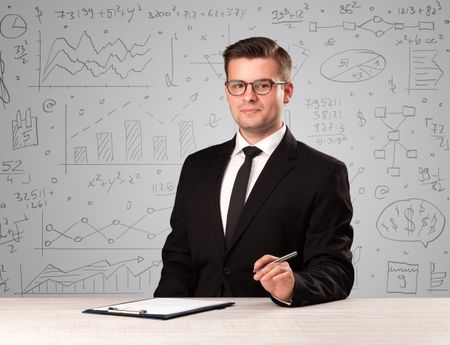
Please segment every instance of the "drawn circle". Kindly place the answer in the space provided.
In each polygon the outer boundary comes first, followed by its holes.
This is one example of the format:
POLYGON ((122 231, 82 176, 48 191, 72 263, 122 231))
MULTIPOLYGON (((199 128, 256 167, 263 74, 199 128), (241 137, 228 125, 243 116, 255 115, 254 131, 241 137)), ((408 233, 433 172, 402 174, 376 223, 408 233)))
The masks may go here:
POLYGON ((360 187, 358 192, 360 193, 358 194, 364 194, 365 192, 365 188, 364 187, 360 187))
POLYGON ((376 187, 375 192, 375 197, 380 200, 385 198, 385 194, 389 193, 389 187, 385 185, 380 185, 376 187))
POLYGON ((107 240, 108 244, 114 244, 115 240, 111 238, 107 240))
POLYGON ((78 116, 83 116, 85 114, 85 110, 84 109, 80 109, 78 113, 80 115, 78 116))
POLYGON ((128 201, 126 207, 127 210, 130 210, 132 206, 132 202, 130 201, 128 201))
POLYGON ((191 77, 187 77, 186 80, 188 82, 192 81, 192 78, 191 77))
POLYGON ((46 227, 46 231, 50 231, 49 232, 54 230, 54 229, 52 224, 48 224, 46 227))
POLYGON ((50 241, 45 241, 44 244, 46 247, 50 246, 52 242, 50 241))
POLYGON ((156 210, 154 208, 150 207, 148 207, 146 211, 148 213, 146 214, 151 214, 155 212, 156 210))
POLYGON ((93 204, 93 201, 89 201, 88 204, 89 206, 93 206, 94 202, 93 204))
POLYGON ((84 239, 80 236, 77 236, 73 239, 75 240, 73 241, 78 243, 82 241, 84 239))
POLYGON ((104 104, 105 103, 105 99, 103 98, 99 100, 99 104, 104 104))
POLYGON ((113 220, 112 223, 112 225, 120 225, 120 220, 113 220))
POLYGON ((44 112, 48 113, 52 113, 54 110, 55 105, 56 107, 56 101, 53 99, 46 99, 43 103, 43 108, 44 112))
POLYGON ((154 234, 147 234, 147 239, 151 240, 155 238, 157 236, 154 234))
POLYGON ((386 61, 384 57, 371 50, 365 49, 350 49, 334 55, 330 57, 321 64, 320 71, 321 75, 329 80, 342 83, 352 83, 365 81, 373 78, 382 72, 386 65, 386 61))
POLYGON ((364 167, 360 167, 358 170, 358 174, 361 174, 365 172, 365 168, 364 167))
POLYGON ((27 30, 27 25, 24 19, 20 15, 14 14, 10 14, 5 16, 4 16, 0 23, 0 33, 4 38, 11 39, 17 38, 23 35, 27 30))
POLYGON ((51 154, 51 150, 46 150, 45 153, 46 156, 49 156, 51 154))
POLYGON ((88 223, 88 218, 82 218, 81 221, 83 223, 88 223))
POLYGON ((378 23, 382 22, 382 18, 379 16, 374 16, 373 18, 373 22, 378 23))
POLYGON ((58 181, 59 180, 55 177, 52 177, 51 179, 51 183, 56 184, 58 181))

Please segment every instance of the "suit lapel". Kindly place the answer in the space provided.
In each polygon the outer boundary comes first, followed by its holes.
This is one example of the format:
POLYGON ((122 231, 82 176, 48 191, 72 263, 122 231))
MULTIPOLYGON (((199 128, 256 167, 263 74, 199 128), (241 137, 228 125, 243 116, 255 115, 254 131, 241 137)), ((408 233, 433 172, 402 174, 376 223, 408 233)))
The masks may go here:
POLYGON ((208 162, 208 171, 206 185, 207 190, 206 193, 209 207, 208 211, 213 223, 217 241, 221 253, 225 253, 226 247, 223 225, 220 209, 220 194, 223 177, 225 170, 235 145, 235 137, 233 139, 223 144, 213 156, 210 162, 208 162))
POLYGON ((256 182, 248 198, 232 238, 229 250, 233 247, 243 234, 251 221, 269 196, 276 187, 285 177, 287 173, 293 169, 297 152, 297 141, 287 128, 285 135, 280 143, 267 162, 256 182))

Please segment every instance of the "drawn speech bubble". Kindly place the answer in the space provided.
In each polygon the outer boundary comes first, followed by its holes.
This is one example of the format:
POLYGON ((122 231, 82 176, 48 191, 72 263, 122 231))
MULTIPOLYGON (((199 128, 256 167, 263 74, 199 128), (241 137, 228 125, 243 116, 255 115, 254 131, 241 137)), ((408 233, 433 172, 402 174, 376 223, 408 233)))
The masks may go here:
POLYGON ((382 237, 395 241, 410 242, 421 242, 425 247, 440 236, 444 228, 446 219, 440 210, 434 205, 426 200, 415 198, 400 200, 389 204, 381 213, 377 220, 376 226, 382 237))

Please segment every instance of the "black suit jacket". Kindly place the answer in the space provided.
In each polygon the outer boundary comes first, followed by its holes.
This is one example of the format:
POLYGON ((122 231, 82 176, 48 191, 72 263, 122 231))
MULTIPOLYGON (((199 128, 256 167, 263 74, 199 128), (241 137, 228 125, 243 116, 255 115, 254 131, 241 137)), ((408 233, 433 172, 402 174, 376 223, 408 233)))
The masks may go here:
POLYGON ((296 250, 300 256, 289 261, 294 272, 295 282, 292 306, 296 306, 326 302, 347 297, 353 285, 354 275, 351 250, 353 231, 351 226, 352 210, 347 171, 343 163, 296 140, 288 129, 281 142, 269 159, 249 195, 229 248, 226 247, 220 211, 220 193, 223 174, 235 145, 235 138, 225 143, 204 149, 189 156, 182 167, 171 222, 172 231, 168 236, 162 251, 163 267, 159 284, 154 293, 155 297, 172 297, 195 296, 202 297, 225 296, 250 297, 269 296, 260 283, 253 280, 253 263, 264 254, 280 256, 296 250))

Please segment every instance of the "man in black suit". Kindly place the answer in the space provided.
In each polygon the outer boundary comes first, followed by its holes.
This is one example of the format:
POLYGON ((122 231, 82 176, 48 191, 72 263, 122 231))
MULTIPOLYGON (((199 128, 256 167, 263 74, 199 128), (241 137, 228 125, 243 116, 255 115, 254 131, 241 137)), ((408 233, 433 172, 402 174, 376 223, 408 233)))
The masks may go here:
POLYGON ((353 230, 351 226, 352 211, 347 170, 343 163, 296 140, 282 121, 283 106, 290 101, 294 87, 290 79, 292 62, 288 53, 271 39, 259 36, 242 40, 228 47, 223 54, 227 79, 225 91, 232 115, 239 128, 233 140, 198 151, 187 158, 181 172, 171 222, 172 231, 168 236, 162 251, 163 267, 159 284, 154 293, 155 297, 209 297, 218 296, 257 297, 270 296, 278 305, 297 306, 326 302, 346 298, 352 287, 354 278, 351 249, 353 230), (245 164, 251 172, 241 197, 245 205, 236 208, 236 201, 231 201, 239 192, 238 182, 245 164), (298 257, 275 265, 271 260, 296 250, 298 257), (247 163, 246 155, 256 156, 247 163))

